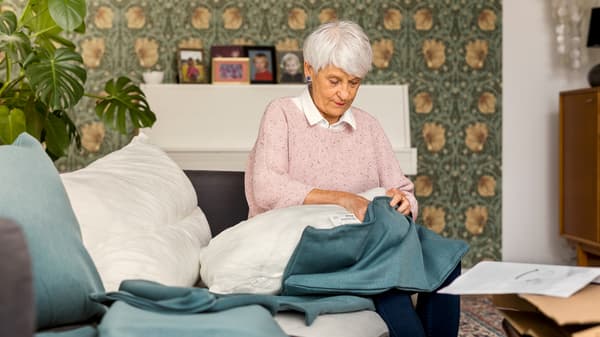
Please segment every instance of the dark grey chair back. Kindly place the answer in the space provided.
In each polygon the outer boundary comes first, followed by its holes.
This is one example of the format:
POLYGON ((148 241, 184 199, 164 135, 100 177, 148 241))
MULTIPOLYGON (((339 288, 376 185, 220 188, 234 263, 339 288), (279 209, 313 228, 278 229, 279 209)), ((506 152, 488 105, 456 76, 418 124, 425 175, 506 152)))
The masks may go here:
POLYGON ((189 170, 185 172, 191 181, 195 188, 198 200, 198 204, 205 214, 211 227, 213 237, 225 229, 234 225, 246 219, 248 215, 248 204, 245 196, 244 181, 244 172, 214 171, 200 171, 189 170))

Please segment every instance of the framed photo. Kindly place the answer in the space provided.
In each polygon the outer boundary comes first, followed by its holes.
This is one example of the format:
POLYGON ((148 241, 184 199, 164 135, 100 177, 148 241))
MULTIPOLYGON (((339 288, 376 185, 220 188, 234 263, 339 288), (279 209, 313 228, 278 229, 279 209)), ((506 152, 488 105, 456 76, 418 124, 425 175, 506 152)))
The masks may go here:
POLYGON ((177 52, 178 76, 179 83, 206 83, 206 73, 204 63, 204 53, 202 49, 179 48, 177 52))
POLYGON ((274 46, 245 46, 244 49, 245 55, 250 59, 250 83, 276 83, 277 77, 276 55, 274 46))
POLYGON ((287 51, 283 52, 277 52, 278 68, 278 83, 305 83, 303 63, 304 64, 302 51, 287 51))
POLYGON ((243 46, 237 45, 218 45, 216 46, 212 46, 210 50, 210 54, 211 58, 224 57, 245 57, 243 46))
POLYGON ((249 59, 245 57, 233 58, 235 57, 217 57, 212 59, 212 83, 217 84, 246 84, 250 83, 249 59))

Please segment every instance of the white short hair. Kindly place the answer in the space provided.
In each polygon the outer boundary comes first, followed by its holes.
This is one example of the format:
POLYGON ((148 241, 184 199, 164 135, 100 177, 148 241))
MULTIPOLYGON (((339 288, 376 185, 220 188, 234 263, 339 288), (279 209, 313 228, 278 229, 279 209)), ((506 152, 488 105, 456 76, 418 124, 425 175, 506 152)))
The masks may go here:
POLYGON ((347 73, 362 79, 372 67, 372 50, 369 40, 367 36, 359 25, 350 21, 335 21, 321 25, 305 39, 303 49, 304 60, 317 72, 326 67, 332 65, 341 69, 347 73))
POLYGON ((283 68, 288 61, 292 61, 301 66, 300 63, 300 58, 296 54, 289 52, 291 53, 287 53, 282 57, 280 65, 283 68))

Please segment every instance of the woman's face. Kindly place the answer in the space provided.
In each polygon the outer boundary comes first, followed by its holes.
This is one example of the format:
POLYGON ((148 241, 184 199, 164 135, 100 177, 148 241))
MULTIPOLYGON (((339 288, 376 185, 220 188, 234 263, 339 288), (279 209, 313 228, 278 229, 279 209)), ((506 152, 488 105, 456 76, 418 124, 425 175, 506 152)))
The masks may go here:
POLYGON ((293 75, 297 73, 300 67, 299 62, 295 59, 291 59, 286 62, 285 63, 285 71, 289 74, 293 75))
POLYGON ((313 101, 323 117, 331 124, 338 121, 345 111, 349 109, 356 95, 362 79, 349 74, 337 67, 331 65, 321 69, 317 74, 309 64, 305 62, 304 65, 305 75, 311 77, 312 83, 310 91, 313 101))

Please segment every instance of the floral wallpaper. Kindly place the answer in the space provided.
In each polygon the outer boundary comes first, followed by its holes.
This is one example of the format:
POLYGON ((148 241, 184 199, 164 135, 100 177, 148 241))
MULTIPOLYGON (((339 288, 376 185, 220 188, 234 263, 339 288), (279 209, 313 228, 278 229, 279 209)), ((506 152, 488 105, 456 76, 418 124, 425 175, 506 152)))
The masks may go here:
MULTIPOLYGON (((410 84, 412 142, 418 150, 418 175, 412 176, 421 210, 419 222, 444 236, 463 239, 470 243, 471 248, 463 263, 468 267, 483 259, 500 260, 501 234, 501 73, 502 19, 501 0, 239 0, 90 0, 88 4, 87 30, 84 36, 74 38, 82 53, 84 61, 89 70, 88 91, 100 92, 106 79, 119 75, 127 75, 139 81, 144 70, 165 70, 165 82, 176 82, 176 48, 181 47, 209 48, 217 44, 274 45, 279 51, 300 49, 304 38, 319 24, 336 18, 357 21, 371 38, 374 55, 374 69, 365 79, 365 83, 410 84)), ((117 135, 98 122, 93 111, 91 101, 80 105, 74 115, 83 135, 83 149, 72 149, 68 157, 56 162, 60 170, 73 170, 84 166, 99 157, 123 146, 131 138, 117 135)), ((3 3, 22 7, 22 0, 3 3)))

